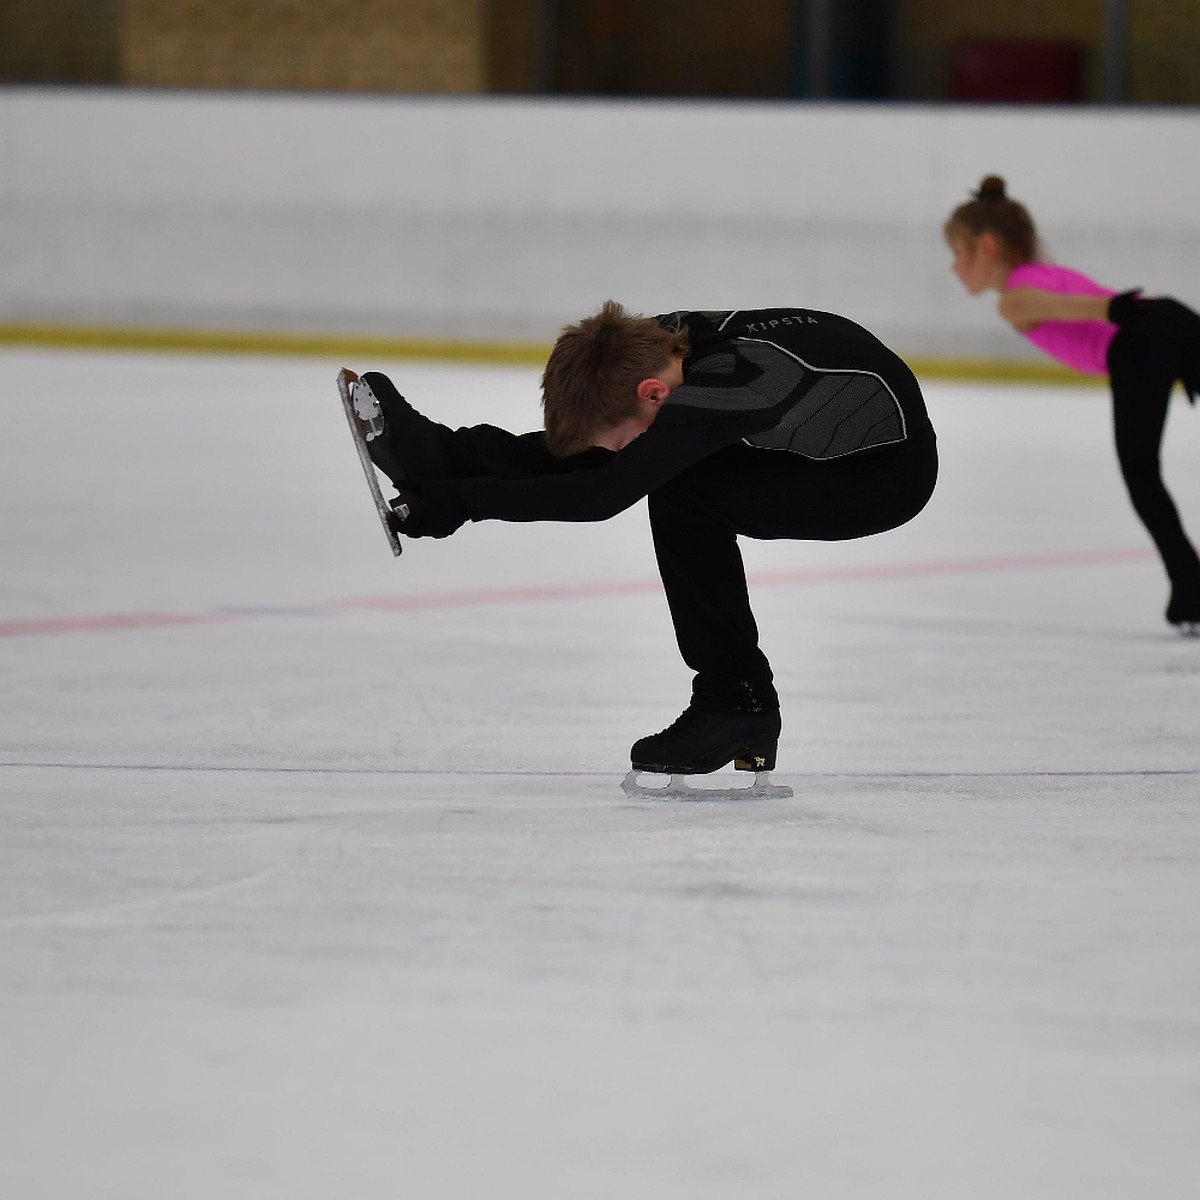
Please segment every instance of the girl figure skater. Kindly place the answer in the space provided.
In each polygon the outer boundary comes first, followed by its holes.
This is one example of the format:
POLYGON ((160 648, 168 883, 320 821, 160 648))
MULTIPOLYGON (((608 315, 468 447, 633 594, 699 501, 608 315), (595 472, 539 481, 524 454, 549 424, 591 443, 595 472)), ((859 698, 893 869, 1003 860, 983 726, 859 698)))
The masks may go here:
POLYGON ((1041 260, 1035 226, 1025 206, 1007 196, 1003 178, 989 175, 969 201, 954 209, 943 230, 954 256, 953 271, 971 296, 991 289, 999 292, 998 314, 1035 345, 1076 371, 1110 377, 1117 458, 1132 504, 1159 551, 1171 585, 1165 620, 1187 634, 1200 634, 1200 558, 1188 538, 1161 475, 1160 450, 1171 390, 1176 380, 1181 380, 1193 405, 1200 390, 1200 316, 1172 298, 1145 298, 1136 290, 1117 294, 1075 271, 1041 260))

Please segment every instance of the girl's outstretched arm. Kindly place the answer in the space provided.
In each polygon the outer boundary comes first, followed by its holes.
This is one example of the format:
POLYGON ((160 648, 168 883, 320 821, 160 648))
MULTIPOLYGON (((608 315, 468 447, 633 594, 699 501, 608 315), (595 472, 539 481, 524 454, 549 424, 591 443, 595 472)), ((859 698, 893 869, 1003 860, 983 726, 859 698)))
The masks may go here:
POLYGON ((1032 287, 1013 287, 1002 291, 998 305, 999 315, 1020 331, 1026 331, 1045 321, 1107 321, 1110 297, 1106 295, 1090 295, 1059 293, 1032 287))

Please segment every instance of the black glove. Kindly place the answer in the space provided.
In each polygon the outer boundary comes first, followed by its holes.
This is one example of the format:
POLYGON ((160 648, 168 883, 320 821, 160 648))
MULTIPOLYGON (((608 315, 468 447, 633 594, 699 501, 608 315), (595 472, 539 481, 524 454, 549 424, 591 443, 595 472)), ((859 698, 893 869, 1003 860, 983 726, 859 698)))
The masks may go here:
POLYGON ((424 483, 399 487, 397 496, 389 502, 392 510, 388 523, 395 532, 413 538, 426 537, 441 538, 448 537, 460 528, 468 518, 465 501, 455 480, 431 480, 424 483))
POLYGON ((1134 323, 1144 310, 1147 303, 1143 297, 1140 288, 1122 293, 1111 298, 1108 307, 1108 320, 1120 328, 1124 328, 1134 323))

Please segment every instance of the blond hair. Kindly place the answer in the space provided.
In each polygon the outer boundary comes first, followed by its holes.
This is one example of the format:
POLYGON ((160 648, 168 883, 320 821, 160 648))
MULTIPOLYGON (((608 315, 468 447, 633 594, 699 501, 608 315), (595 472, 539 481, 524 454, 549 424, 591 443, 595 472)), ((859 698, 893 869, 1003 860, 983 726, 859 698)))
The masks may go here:
POLYGON ((542 377, 544 422, 547 448, 557 457, 566 457, 591 447, 598 432, 618 425, 637 411, 637 386, 665 369, 674 355, 685 356, 689 352, 686 327, 667 328, 654 318, 630 314, 616 301, 606 300, 598 312, 564 328, 554 345, 542 377))

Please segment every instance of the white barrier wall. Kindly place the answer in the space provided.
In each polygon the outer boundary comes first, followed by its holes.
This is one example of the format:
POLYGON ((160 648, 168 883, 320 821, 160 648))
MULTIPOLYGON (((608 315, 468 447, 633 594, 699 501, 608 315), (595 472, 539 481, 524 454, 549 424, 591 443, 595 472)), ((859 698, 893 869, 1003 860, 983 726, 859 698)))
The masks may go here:
POLYGON ((1024 343, 997 323, 989 299, 968 300, 950 274, 940 223, 986 172, 1002 172, 1036 216, 1051 255, 1118 287, 1137 285, 1200 305, 1200 114, 1193 110, 965 108, 307 96, 14 89, 0 92, 0 323, 42 322, 550 341, 559 327, 612 295, 636 310, 793 304, 843 311, 910 354, 1025 355, 1024 343))

